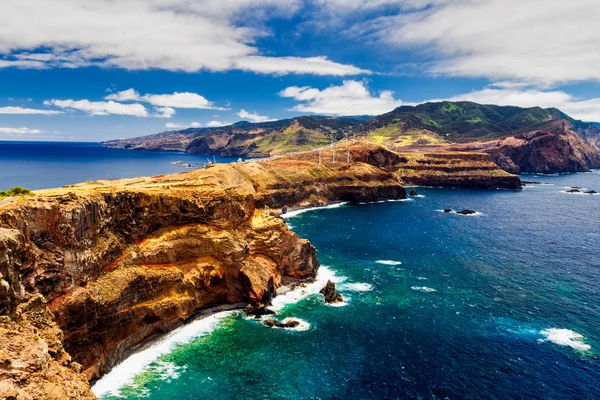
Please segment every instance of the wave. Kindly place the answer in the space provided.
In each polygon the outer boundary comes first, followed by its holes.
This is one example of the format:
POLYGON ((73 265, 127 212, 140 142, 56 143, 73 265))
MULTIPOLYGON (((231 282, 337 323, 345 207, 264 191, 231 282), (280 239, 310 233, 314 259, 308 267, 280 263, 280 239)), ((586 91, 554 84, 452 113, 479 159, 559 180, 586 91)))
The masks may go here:
POLYGON ((299 318, 293 317, 287 317, 280 322, 285 323, 292 321, 296 321, 300 324, 299 325, 295 327, 288 327, 282 328, 275 326, 274 326, 270 329, 278 329, 290 331, 306 331, 310 329, 311 325, 306 321, 299 318))
POLYGON ((334 271, 325 266, 320 266, 315 281, 296 287, 295 289, 284 292, 279 291, 278 295, 272 300, 272 305, 270 308, 276 311, 283 309, 286 305, 295 303, 311 295, 318 294, 321 289, 325 286, 328 280, 330 280, 334 283, 339 283, 344 281, 348 278, 336 275, 334 271))
POLYGON ((338 203, 332 204, 325 206, 313 207, 296 210, 292 211, 288 211, 287 213, 281 215, 282 218, 286 219, 295 217, 301 214, 306 212, 318 210, 329 209, 339 208, 349 203, 347 202, 342 202, 338 203))
POLYGON ((222 320, 237 311, 223 311, 194 321, 175 330, 155 341, 152 345, 137 352, 127 358, 92 386, 93 393, 98 397, 110 394, 118 396, 121 388, 133 384, 136 376, 145 371, 159 372, 159 376, 165 379, 173 379, 179 377, 179 371, 174 366, 157 360, 161 357, 169 353, 178 345, 189 343, 199 337, 207 335, 216 329, 222 320))
POLYGON ((380 264, 393 266, 397 265, 401 265, 403 263, 399 261, 389 260, 377 260, 376 263, 380 264))
POLYGON ((339 286, 339 290, 345 291, 343 290, 358 292, 363 292, 372 291, 374 287, 370 284, 366 283, 346 283, 339 286))
POLYGON ((584 193, 589 189, 581 189, 581 191, 579 192, 568 192, 567 190, 561 191, 559 192, 561 193, 573 195, 578 195, 593 196, 600 195, 600 193, 584 193))
POLYGON ((423 286, 412 286, 411 289, 413 290, 422 292, 426 293, 430 293, 437 292, 437 290, 429 287, 423 286))
POLYGON ((415 279, 420 280, 426 280, 429 278, 423 277, 418 277, 415 279))
POLYGON ((372 204, 378 204, 392 202, 409 202, 414 200, 410 198, 406 198, 404 199, 391 199, 375 201, 367 202, 359 202, 357 203, 361 205, 372 204))
POLYGON ((540 334, 546 338, 544 339, 538 339, 538 343, 549 342, 547 341, 563 346, 567 346, 577 350, 583 351, 587 351, 591 349, 591 346, 583 341, 584 336, 576 332, 568 329, 551 328, 540 331, 540 334))

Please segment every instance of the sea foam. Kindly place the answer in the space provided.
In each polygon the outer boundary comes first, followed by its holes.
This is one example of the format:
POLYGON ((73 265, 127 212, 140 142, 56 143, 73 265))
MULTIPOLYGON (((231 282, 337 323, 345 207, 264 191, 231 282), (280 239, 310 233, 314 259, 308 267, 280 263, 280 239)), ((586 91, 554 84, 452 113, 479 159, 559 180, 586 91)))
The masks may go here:
POLYGON ((538 339, 538 343, 549 342, 547 341, 563 346, 567 346, 577 350, 583 351, 587 351, 591 349, 591 346, 583 341, 584 336, 576 332, 568 329, 551 328, 540 331, 540 332, 546 339, 538 339))
POLYGON ((373 291, 373 287, 371 284, 365 283, 343 283, 345 284, 341 284, 338 288, 343 291, 346 290, 348 291, 361 292, 373 291))
POLYGON ((327 209, 332 209, 339 208, 349 203, 347 202, 342 202, 338 203, 332 204, 326 206, 318 207, 313 207, 296 210, 287 212, 287 213, 281 215, 282 218, 286 219, 295 217, 303 213, 311 211, 327 209))
POLYGON ((178 369, 172 364, 157 360, 162 356, 171 352, 177 345, 189 343, 195 339, 208 334, 218 327, 219 323, 226 317, 236 312, 234 311, 223 311, 192 322, 175 330, 155 341, 152 345, 137 352, 127 358, 94 384, 92 388, 93 393, 98 397, 110 394, 118 396, 121 388, 132 384, 136 376, 145 371, 161 369, 159 376, 163 379, 176 379, 179 375, 178 369))
POLYGON ((292 290, 277 295, 272 301, 272 305, 270 308, 276 311, 283 309, 286 305, 295 303, 311 295, 317 294, 326 284, 329 279, 334 283, 339 283, 344 281, 348 278, 336 275, 334 271, 325 266, 320 266, 315 281, 298 287, 292 290))
POLYGON ((417 291, 428 293, 437 292, 437 290, 429 287, 423 286, 412 286, 411 289, 417 291))
POLYGON ((377 260, 376 263, 380 264, 393 266, 400 265, 403 263, 399 261, 389 260, 377 260))

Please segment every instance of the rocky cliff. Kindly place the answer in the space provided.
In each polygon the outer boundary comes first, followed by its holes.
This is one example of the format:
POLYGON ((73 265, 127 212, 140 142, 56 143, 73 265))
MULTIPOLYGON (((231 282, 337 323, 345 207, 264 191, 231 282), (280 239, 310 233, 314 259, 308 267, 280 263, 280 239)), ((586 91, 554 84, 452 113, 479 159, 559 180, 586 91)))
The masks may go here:
POLYGON ((347 149, 341 144, 332 149, 273 158, 262 161, 210 166, 203 169, 171 175, 98 182, 35 192, 35 196, 16 199, 0 208, 0 395, 22 398, 93 398, 86 380, 100 377, 121 360, 126 352, 149 338, 177 327, 201 310, 224 304, 268 304, 277 287, 313 279, 319 266, 313 246, 288 229, 275 211, 283 206, 296 207, 326 204, 337 201, 370 201, 406 198, 403 182, 439 185, 444 179, 453 186, 519 188, 519 179, 500 170, 484 155, 464 157, 464 153, 420 156, 402 155, 365 142, 353 142, 347 149), (425 166, 412 176, 404 170, 425 166))

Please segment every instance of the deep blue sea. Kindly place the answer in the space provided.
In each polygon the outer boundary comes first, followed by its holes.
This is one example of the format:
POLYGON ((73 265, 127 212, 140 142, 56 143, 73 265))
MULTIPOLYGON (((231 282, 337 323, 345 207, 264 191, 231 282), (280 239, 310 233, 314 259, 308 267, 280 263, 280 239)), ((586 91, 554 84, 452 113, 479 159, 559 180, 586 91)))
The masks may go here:
POLYGON ((600 195, 566 194, 566 187, 577 186, 600 190, 600 173, 546 176, 527 176, 523 179, 545 182, 519 191, 485 191, 418 188, 422 196, 409 201, 351 205, 305 212, 286 219, 292 229, 315 244, 322 265, 318 283, 276 298, 277 319, 296 318, 303 322, 297 330, 270 329, 233 311, 188 324, 130 358, 94 386, 101 399, 396 399, 600 399, 600 195), (337 307, 327 306, 317 293, 327 279, 334 280, 347 302, 337 307), (478 210, 476 217, 438 212, 444 208, 478 210))
MULTIPOLYGON (((203 167, 207 161, 207 157, 176 152, 150 152, 103 148, 97 143, 33 142, 0 141, 0 190, 5 190, 15 186, 25 187, 31 189, 41 189, 57 187, 68 184, 80 183, 88 180, 124 178, 181 172, 186 171, 183 167, 171 164, 180 161, 194 167, 203 167)), ((215 157, 216 162, 232 162, 238 158, 215 157)), ((214 161, 212 155, 209 160, 214 161)))
MULTIPOLYGON (((221 313, 193 322, 165 336, 123 362, 93 387, 101 399, 197 400, 204 399, 600 399, 600 195, 566 194, 567 187, 578 186, 600 191, 600 170, 594 173, 539 177, 528 175, 522 179, 544 182, 518 191, 487 191, 417 188, 422 196, 401 202, 347 205, 299 213, 286 219, 292 229, 315 244, 322 266, 317 283, 276 297, 277 319, 294 318, 303 322, 296 330, 271 329, 236 312, 221 313), (327 306, 317 292, 329 278, 335 281, 346 302, 337 307, 327 306), (478 210, 476 217, 440 213, 443 208, 478 210)), ((18 184, 32 188, 47 187, 99 178, 157 174, 184 170, 169 163, 176 161, 204 163, 205 158, 175 153, 152 153, 102 149, 93 144, 0 144, 0 188, 18 184)))

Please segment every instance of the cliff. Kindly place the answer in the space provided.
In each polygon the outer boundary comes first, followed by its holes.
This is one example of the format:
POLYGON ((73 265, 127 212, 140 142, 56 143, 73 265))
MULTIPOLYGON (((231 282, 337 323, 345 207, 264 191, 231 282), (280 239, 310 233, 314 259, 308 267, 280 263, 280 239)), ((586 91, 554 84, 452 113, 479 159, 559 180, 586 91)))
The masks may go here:
POLYGON ((516 188, 521 187, 518 178, 499 170, 485 154, 466 156, 464 152, 440 155, 402 155, 367 142, 352 142, 347 150, 342 143, 332 149, 273 158, 258 162, 212 165, 207 168, 171 175, 98 182, 35 192, 35 196, 18 198, 0 207, 0 353, 1 395, 22 398, 93 398, 86 381, 105 374, 132 348, 150 338, 179 326, 200 311, 214 306, 230 304, 268 304, 277 287, 313 279, 319 266, 313 246, 289 230, 275 210, 284 206, 297 207, 326 204, 337 201, 371 201, 406 198, 403 182, 454 186, 516 188), (415 174, 405 173, 408 167, 417 169, 417 165, 425 166, 415 174))

